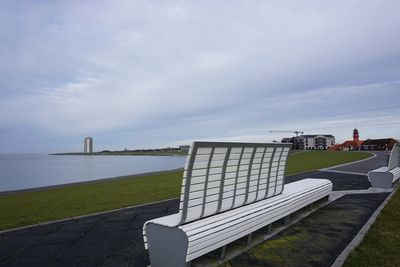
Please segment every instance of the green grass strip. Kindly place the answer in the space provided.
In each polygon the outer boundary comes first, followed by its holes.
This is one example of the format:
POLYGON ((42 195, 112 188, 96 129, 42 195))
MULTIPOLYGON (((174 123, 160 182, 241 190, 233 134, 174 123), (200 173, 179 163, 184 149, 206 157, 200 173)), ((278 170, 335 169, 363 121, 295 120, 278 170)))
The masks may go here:
POLYGON ((291 175, 295 174, 329 167, 346 163, 363 159, 373 156, 369 153, 361 152, 343 152, 321 151, 310 151, 303 153, 294 153, 289 156, 288 163, 286 171, 286 175, 291 175))
MULTIPOLYGON (((67 185, 63 187, 4 195, 0 195, 0 230, 24 226, 54 220, 109 210, 178 197, 181 189, 182 171, 178 171, 144 176, 129 176, 114 180, 102 181, 85 184, 67 185)), ((304 172, 366 158, 372 155, 368 153, 315 151, 305 153, 291 154, 288 160, 287 175, 304 172)))
POLYGON ((346 260, 344 266, 376 266, 385 267, 400 266, 400 229, 399 231, 400 223, 400 190, 398 190, 381 212, 374 223, 369 230, 360 245, 354 249, 346 260))

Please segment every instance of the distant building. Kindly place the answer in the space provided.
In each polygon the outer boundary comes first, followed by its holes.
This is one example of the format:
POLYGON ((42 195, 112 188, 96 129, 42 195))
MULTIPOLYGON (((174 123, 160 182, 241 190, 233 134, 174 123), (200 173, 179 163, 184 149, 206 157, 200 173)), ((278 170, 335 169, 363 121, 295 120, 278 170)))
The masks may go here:
POLYGON ((183 151, 184 150, 188 151, 190 149, 190 145, 181 145, 180 144, 179 149, 183 151))
POLYGON ((353 140, 347 140, 343 143, 342 144, 338 144, 331 148, 331 150, 342 150, 346 151, 361 150, 391 150, 393 147, 397 142, 398 141, 392 138, 376 139, 368 139, 364 141, 359 139, 359 133, 358 129, 354 129, 353 132, 353 140))
POLYGON ((296 150, 303 149, 302 146, 299 146, 299 141, 298 137, 290 137, 292 138, 286 137, 281 140, 281 143, 292 143, 292 150, 296 150))
POLYGON ((298 137, 295 137, 295 145, 301 150, 325 150, 335 145, 335 137, 332 135, 327 134, 323 135, 302 135, 298 137))
POLYGON ((330 148, 335 145, 335 137, 332 135, 301 135, 301 136, 289 138, 284 138, 280 141, 283 143, 292 143, 293 145, 292 149, 297 150, 325 150, 330 148))
POLYGON ((84 153, 93 153, 93 138, 91 137, 86 137, 84 140, 84 153))
POLYGON ((397 142, 398 141, 392 138, 385 138, 383 139, 369 139, 365 140, 361 146, 360 146, 359 150, 392 150, 393 147, 397 142))
POLYGON ((356 150, 360 150, 360 146, 365 142, 359 139, 359 133, 358 129, 355 128, 353 131, 353 140, 346 140, 344 143, 335 145, 331 150, 340 150, 349 151, 356 150))

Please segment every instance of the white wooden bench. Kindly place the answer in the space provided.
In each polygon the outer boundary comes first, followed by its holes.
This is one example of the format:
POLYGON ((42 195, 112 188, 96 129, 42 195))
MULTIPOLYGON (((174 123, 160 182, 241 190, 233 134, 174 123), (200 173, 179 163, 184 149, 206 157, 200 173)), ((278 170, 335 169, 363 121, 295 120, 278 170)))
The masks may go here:
POLYGON ((197 142, 193 142, 186 163, 183 180, 179 213, 159 218, 146 222, 144 226, 144 234, 145 246, 149 253, 152 267, 170 267, 188 266, 192 260, 254 232, 303 208, 329 195, 332 190, 332 184, 329 180, 321 179, 306 179, 284 185, 284 172, 291 144, 197 142))
POLYGON ((400 178, 400 145, 398 142, 393 148, 390 155, 388 166, 379 168, 369 172, 368 177, 372 187, 383 188, 392 188, 393 184, 400 178))

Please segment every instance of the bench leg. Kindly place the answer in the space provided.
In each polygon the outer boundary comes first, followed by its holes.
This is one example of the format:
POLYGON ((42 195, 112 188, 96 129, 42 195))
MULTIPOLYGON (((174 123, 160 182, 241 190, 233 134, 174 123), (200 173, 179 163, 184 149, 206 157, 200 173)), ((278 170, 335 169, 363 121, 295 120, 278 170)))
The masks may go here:
POLYGON ((270 234, 272 230, 272 223, 268 225, 267 234, 270 234))
POLYGON ((313 210, 314 206, 314 203, 311 203, 310 206, 310 210, 313 210))
POLYGON ((186 263, 186 267, 190 267, 191 265, 191 261, 187 262, 186 263))
POLYGON ((221 260, 223 260, 225 258, 226 250, 226 246, 224 246, 221 248, 221 252, 219 258, 221 260))
POLYGON ((247 243, 248 244, 250 244, 252 239, 252 234, 251 232, 248 236, 247 243))
POLYGON ((289 223, 290 219, 290 215, 287 215, 284 220, 284 225, 287 225, 289 223))

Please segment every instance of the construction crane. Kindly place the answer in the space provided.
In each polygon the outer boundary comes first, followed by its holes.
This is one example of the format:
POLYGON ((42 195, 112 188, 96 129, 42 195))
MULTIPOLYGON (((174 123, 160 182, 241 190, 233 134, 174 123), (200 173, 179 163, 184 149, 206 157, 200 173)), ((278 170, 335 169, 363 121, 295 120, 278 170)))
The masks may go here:
POLYGON ((277 130, 279 131, 271 130, 270 131, 271 133, 275 133, 273 132, 277 133, 281 132, 282 133, 292 133, 296 134, 296 136, 297 138, 299 134, 304 134, 304 132, 300 131, 295 131, 297 130, 292 131, 286 130, 288 131, 283 131, 277 130))

